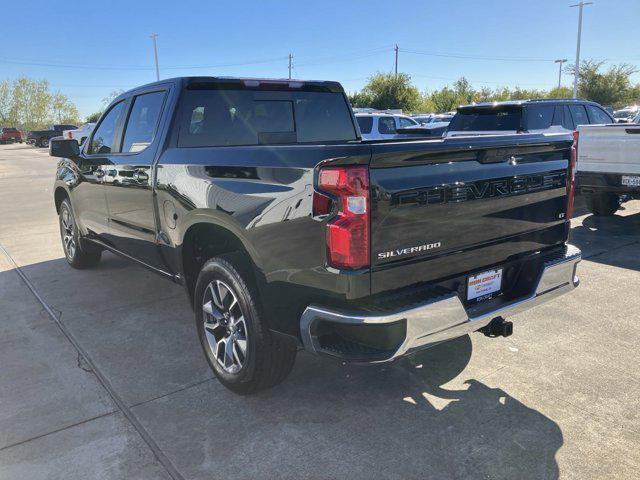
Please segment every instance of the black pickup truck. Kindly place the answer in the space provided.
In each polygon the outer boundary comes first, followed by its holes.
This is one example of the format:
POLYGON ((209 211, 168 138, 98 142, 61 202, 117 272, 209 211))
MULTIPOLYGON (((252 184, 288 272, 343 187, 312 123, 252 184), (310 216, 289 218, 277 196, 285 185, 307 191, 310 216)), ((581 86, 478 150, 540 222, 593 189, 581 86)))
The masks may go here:
POLYGON ((96 266, 103 250, 118 253, 184 286, 194 309, 197 330, 206 358, 222 383, 237 393, 249 393, 280 383, 291 370, 298 349, 360 363, 383 362, 477 330, 491 336, 509 335, 513 325, 504 318, 576 288, 580 250, 567 244, 573 202, 576 147, 572 135, 514 135, 407 141, 362 141, 342 86, 334 82, 189 77, 162 81, 126 92, 113 101, 82 148, 74 140, 54 139, 49 154, 59 158, 54 190, 65 257, 74 269, 96 266))
POLYGON ((29 131, 27 138, 27 143, 32 144, 38 147, 48 147, 51 139, 55 137, 58 137, 63 135, 64 130, 74 130, 78 128, 77 126, 69 124, 55 124, 48 127, 50 128, 43 130, 29 131))

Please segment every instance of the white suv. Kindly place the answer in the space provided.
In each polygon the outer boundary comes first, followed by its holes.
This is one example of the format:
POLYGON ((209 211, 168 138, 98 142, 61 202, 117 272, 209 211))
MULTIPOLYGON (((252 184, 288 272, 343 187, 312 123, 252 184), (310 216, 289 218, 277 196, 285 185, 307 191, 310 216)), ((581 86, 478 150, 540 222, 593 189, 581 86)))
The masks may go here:
POLYGON ((404 115, 381 113, 359 113, 355 115, 362 135, 362 138, 366 140, 374 140, 398 138, 397 129, 415 126, 419 126, 419 123, 411 117, 404 115))

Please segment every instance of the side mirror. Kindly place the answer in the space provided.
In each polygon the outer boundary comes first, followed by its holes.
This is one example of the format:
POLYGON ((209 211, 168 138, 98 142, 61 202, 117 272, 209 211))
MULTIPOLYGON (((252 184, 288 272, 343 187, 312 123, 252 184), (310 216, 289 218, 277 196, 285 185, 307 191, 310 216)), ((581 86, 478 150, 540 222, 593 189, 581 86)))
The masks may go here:
POLYGON ((76 140, 70 139, 56 138, 50 139, 49 148, 49 155, 55 157, 69 158, 71 159, 78 158, 80 154, 79 146, 76 140))

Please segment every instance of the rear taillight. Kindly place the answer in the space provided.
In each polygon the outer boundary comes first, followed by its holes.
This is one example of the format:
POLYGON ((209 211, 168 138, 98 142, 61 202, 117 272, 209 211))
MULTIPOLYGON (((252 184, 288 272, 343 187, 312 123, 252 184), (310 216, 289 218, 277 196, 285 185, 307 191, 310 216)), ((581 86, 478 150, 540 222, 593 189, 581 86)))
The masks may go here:
POLYGON ((574 210, 575 182, 577 164, 579 131, 573 131, 573 144, 571 148, 571 152, 569 166, 567 186, 567 208, 566 219, 569 220, 572 218, 574 210))
POLYGON ((70 132, 68 132, 68 139, 72 139, 72 133, 70 132))
POLYGON ((322 168, 319 172, 317 186, 318 191, 314 192, 313 204, 314 216, 328 215, 334 211, 333 207, 335 204, 335 216, 327 224, 326 240, 327 244, 327 260, 330 266, 341 269, 357 269, 369 266, 370 247, 369 220, 369 193, 368 170, 367 166, 349 166, 347 167, 330 167, 322 168))

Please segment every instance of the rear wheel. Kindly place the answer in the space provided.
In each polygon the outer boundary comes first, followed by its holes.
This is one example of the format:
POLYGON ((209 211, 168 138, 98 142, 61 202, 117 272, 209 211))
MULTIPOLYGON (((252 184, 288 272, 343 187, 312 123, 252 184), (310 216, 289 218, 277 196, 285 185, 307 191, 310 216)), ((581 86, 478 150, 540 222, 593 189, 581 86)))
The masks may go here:
POLYGON ((101 250, 82 241, 69 200, 65 198, 60 205, 59 221, 62 244, 66 259, 70 266, 79 269, 89 268, 98 264, 101 258, 101 250))
POLYGON ((613 216, 620 206, 620 200, 619 196, 613 193, 599 193, 586 196, 586 203, 589 210, 596 216, 613 216))
POLYGON ((273 386, 283 381, 292 369, 295 360, 296 346, 272 335, 266 325, 262 316, 258 298, 254 290, 239 272, 238 268, 226 258, 216 257, 206 262, 199 275, 195 290, 195 309, 196 325, 200 342, 208 362, 218 379, 224 386, 238 394, 250 394, 273 386))
POLYGON ((40 141, 40 146, 44 148, 48 148, 49 144, 49 139, 47 138, 42 138, 40 141))

